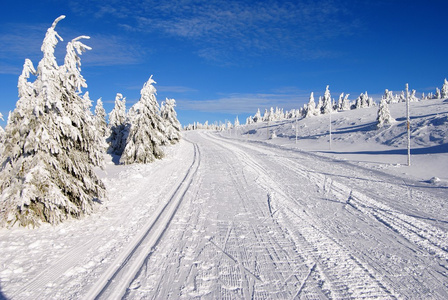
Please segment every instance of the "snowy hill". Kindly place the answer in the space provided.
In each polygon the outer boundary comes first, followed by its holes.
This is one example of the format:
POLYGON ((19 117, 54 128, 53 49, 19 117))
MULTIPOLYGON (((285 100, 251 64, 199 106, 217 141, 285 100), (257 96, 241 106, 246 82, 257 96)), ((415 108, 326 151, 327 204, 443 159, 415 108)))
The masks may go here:
POLYGON ((108 199, 97 205, 94 213, 79 220, 72 219, 57 226, 45 224, 35 229, 13 228, 0 230, 0 298, 15 299, 227 299, 255 298, 268 299, 395 299, 399 298, 432 299, 448 299, 448 259, 447 150, 448 104, 439 99, 411 103, 413 156, 411 167, 406 166, 406 138, 404 128, 404 104, 391 104, 390 111, 396 122, 389 128, 375 129, 377 108, 366 108, 303 119, 240 126, 223 132, 197 130, 184 133, 180 143, 166 149, 166 158, 150 164, 116 165, 110 160, 104 171, 96 170, 107 189, 108 199), (330 116, 332 129, 331 150, 329 140, 330 116), (274 131, 277 137, 269 139, 274 131))
POLYGON ((385 168, 393 172, 407 174, 418 180, 428 180, 435 177, 448 181, 448 109, 448 100, 425 100, 417 102, 411 102, 411 167, 407 167, 406 107, 406 103, 397 103, 389 105, 392 117, 396 120, 392 126, 376 129, 376 122, 378 107, 373 107, 332 113, 332 115, 322 115, 310 118, 299 118, 296 125, 295 120, 290 120, 271 122, 268 126, 267 122, 243 126, 222 132, 223 136, 261 142, 308 151, 369 165, 375 168, 385 168), (329 140, 330 118, 331 122, 332 134, 331 149, 329 140), (272 132, 276 133, 276 138, 270 139, 272 132), (297 128, 297 144, 296 140, 296 126, 297 128))

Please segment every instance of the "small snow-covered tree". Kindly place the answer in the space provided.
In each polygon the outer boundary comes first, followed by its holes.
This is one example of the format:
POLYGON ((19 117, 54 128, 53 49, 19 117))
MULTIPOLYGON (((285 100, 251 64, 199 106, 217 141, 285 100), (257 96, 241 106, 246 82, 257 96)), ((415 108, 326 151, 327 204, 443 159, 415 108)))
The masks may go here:
POLYGON ((79 216, 92 211, 94 200, 105 196, 105 187, 92 169, 93 164, 98 163, 92 119, 87 111, 87 101, 80 97, 81 87, 87 86, 80 72, 80 56, 83 51, 90 49, 79 41, 83 36, 73 40, 67 44, 67 54, 62 66, 58 67, 54 53, 54 49, 61 38, 55 30, 56 24, 66 16, 61 16, 55 20, 47 32, 41 48, 43 56, 35 72, 30 60, 26 60, 22 74, 19 78, 19 99, 15 109, 10 115, 5 131, 4 150, 1 157, 0 182, 0 224, 5 225, 12 225, 16 223, 23 226, 36 226, 42 221, 54 224, 61 222, 69 216, 79 216), (36 79, 33 83, 28 81, 30 74, 36 75, 36 79))
POLYGON ((389 104, 394 103, 395 99, 391 90, 390 92, 388 89, 385 89, 385 91, 383 97, 386 101, 389 104))
POLYGON ((341 93, 339 96, 337 104, 337 109, 338 111, 342 111, 343 105, 344 93, 341 93))
POLYGON ((410 102, 418 102, 419 100, 416 95, 416 91, 414 88, 411 92, 410 97, 410 102))
POLYGON ((305 117, 306 118, 308 118, 316 115, 319 113, 317 109, 316 110, 316 105, 314 99, 314 94, 312 91, 309 98, 308 106, 307 104, 305 111, 304 109, 305 117))
POLYGON ((393 122, 395 121, 392 117, 390 113, 388 104, 387 97, 383 96, 380 103, 377 116, 377 128, 380 128, 384 126, 389 125, 393 122))
POLYGON ((441 90, 441 98, 444 99, 448 99, 448 82, 446 78, 444 79, 444 83, 441 90))
POLYGON ((240 126, 240 123, 237 115, 235 119, 234 126, 235 128, 240 126))
POLYGON ((363 93, 361 93, 359 97, 356 99, 355 103, 352 107, 352 109, 357 109, 370 107, 375 105, 372 98, 368 97, 368 94, 366 90, 365 94, 363 93))
POLYGON ((106 138, 107 130, 108 132, 106 117, 107 115, 105 110, 103 106, 103 103, 101 98, 99 98, 95 107, 94 113, 95 113, 94 119, 96 128, 100 134, 103 138, 106 138))
POLYGON ((320 96, 318 102, 316 106, 316 111, 315 115, 318 115, 322 113, 323 99, 324 98, 320 96))
POLYGON ((328 114, 332 112, 332 102, 331 95, 329 89, 329 85, 327 85, 326 88, 322 102, 321 113, 324 114, 328 114))
POLYGON ((95 112, 94 118, 94 123, 97 134, 98 141, 98 145, 101 153, 105 153, 107 150, 108 146, 106 140, 109 131, 106 119, 106 112, 103 106, 103 102, 102 102, 101 98, 99 98, 95 107, 94 114, 95 112))
POLYGON ((141 163, 149 163, 157 159, 163 158, 164 154, 161 146, 168 143, 166 136, 165 123, 159 113, 159 106, 155 96, 156 90, 153 85, 154 81, 151 76, 144 85, 141 91, 141 96, 138 102, 132 106, 128 114, 128 120, 129 132, 124 150, 120 159, 120 163, 124 164, 141 163))
POLYGON ((262 118, 261 115, 260 110, 258 107, 257 113, 254 115, 253 120, 254 123, 262 122, 262 118))
POLYGON ((127 135, 126 120, 126 99, 121 93, 117 93, 115 100, 115 104, 113 109, 109 115, 109 123, 110 135, 107 139, 109 146, 108 152, 117 155, 121 155, 123 151, 126 144, 127 135))
POLYGON ((434 96, 435 99, 442 99, 442 95, 440 89, 438 88, 436 88, 436 92, 434 96))
POLYGON ((273 121, 275 117, 273 107, 271 107, 269 111, 266 108, 265 111, 263 118, 264 123, 265 122, 269 122, 273 121))
POLYGON ((350 100, 347 98, 351 95, 349 94, 345 94, 343 101, 342 108, 343 111, 348 110, 350 110, 350 100))
POLYGON ((177 118, 177 114, 175 110, 176 102, 174 99, 170 99, 166 98, 166 102, 162 103, 161 110, 161 115, 163 120, 165 120, 166 128, 166 136, 168 140, 172 143, 177 143, 180 139, 180 135, 181 125, 177 118))

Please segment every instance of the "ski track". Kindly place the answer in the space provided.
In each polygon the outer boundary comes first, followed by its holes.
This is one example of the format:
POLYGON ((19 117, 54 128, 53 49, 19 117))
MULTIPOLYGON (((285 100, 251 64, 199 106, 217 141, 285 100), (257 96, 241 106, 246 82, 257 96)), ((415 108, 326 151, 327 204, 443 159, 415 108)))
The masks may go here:
POLYGON ((200 152, 196 144, 193 144, 194 148, 194 156, 193 161, 187 173, 179 185, 175 185, 169 193, 169 199, 152 217, 137 236, 117 258, 111 266, 102 276, 84 297, 86 299, 121 299, 124 295, 132 282, 135 278, 155 246, 163 236, 178 208, 182 200, 184 195, 196 173, 200 162, 200 152))

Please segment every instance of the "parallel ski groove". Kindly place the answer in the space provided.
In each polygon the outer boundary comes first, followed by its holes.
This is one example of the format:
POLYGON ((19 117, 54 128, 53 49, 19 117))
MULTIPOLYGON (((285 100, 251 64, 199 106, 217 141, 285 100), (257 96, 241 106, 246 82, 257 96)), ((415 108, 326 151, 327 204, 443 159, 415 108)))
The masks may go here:
POLYGON ((156 212, 154 218, 150 220, 130 245, 116 260, 84 297, 86 299, 121 299, 126 292, 132 281, 137 275, 145 261, 162 236, 169 225, 181 202, 184 195, 188 189, 190 184, 198 169, 200 162, 200 152, 197 144, 194 144, 194 156, 193 161, 188 171, 182 181, 174 190, 165 205, 156 212), (120 280, 113 280, 120 276, 120 280))

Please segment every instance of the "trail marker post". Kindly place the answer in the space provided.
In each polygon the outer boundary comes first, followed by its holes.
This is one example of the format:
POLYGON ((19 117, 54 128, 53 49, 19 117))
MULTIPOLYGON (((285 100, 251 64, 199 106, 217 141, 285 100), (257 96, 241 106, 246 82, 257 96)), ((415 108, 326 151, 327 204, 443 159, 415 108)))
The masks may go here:
POLYGON ((407 165, 409 166, 411 165, 410 156, 410 106, 409 87, 407 83, 406 85, 406 109, 407 125, 406 123, 407 129, 407 165))

